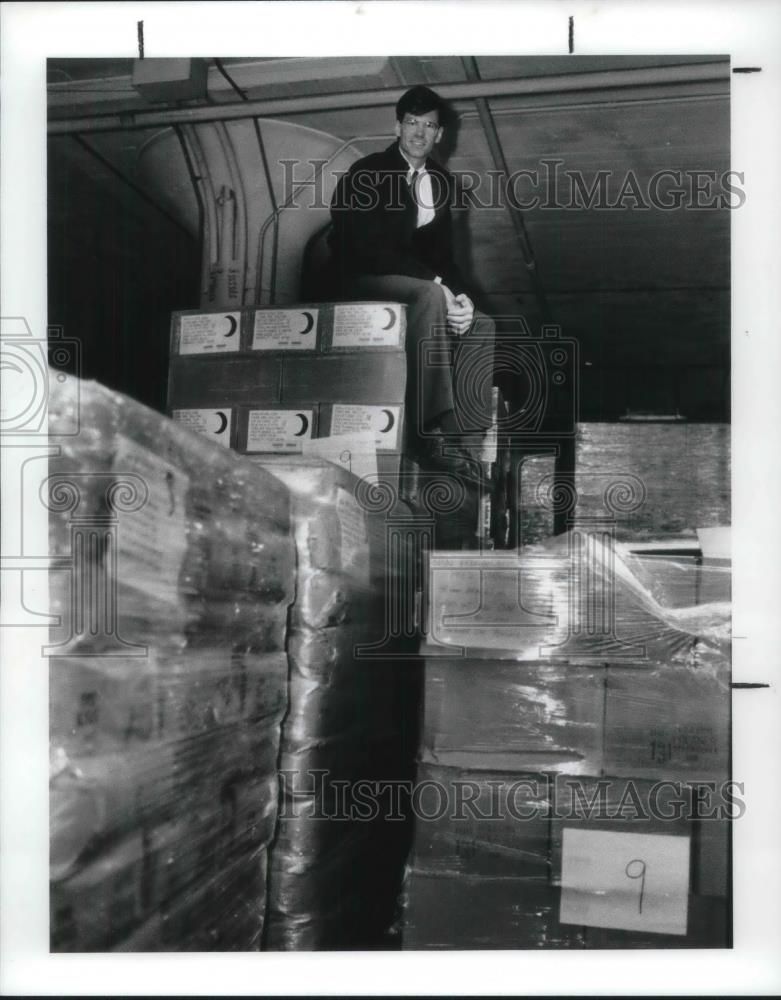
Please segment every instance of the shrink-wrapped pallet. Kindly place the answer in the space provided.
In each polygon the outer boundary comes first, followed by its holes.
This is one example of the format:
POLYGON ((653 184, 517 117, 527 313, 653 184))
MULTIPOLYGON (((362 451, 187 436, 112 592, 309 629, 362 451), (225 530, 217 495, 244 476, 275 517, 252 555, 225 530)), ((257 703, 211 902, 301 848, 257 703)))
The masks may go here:
POLYGON ((93 652, 120 640, 137 648, 149 635, 167 643, 179 641, 173 637, 188 630, 228 627, 249 637, 256 633, 254 604, 279 605, 272 618, 282 618, 292 585, 287 492, 277 480, 148 409, 97 384, 83 383, 79 393, 53 395, 50 404, 51 427, 78 419, 80 434, 60 439, 59 454, 53 456, 42 496, 50 511, 50 553, 58 561, 51 575, 51 610, 64 619, 51 638, 72 651, 87 644, 93 652))
POLYGON ((265 919, 267 852, 277 821, 280 722, 287 708, 286 622, 295 582, 288 490, 274 476, 124 397, 91 383, 82 383, 78 395, 53 394, 49 409, 53 428, 77 414, 81 433, 63 440, 41 495, 50 506, 50 545, 55 559, 50 603, 62 622, 52 629, 50 650, 51 826, 50 854, 52 943, 54 950, 164 950, 253 949, 260 946, 265 919))
POLYGON ((410 640, 392 633, 387 605, 409 566, 388 556, 388 530, 393 516, 405 516, 400 507, 375 515, 367 511, 357 479, 333 464, 305 460, 268 466, 291 489, 297 557, 296 593, 289 624, 290 706, 283 726, 280 768, 283 778, 279 829, 271 854, 268 947, 283 950, 366 947, 375 944, 391 921, 394 898, 406 847, 402 830, 378 816, 368 820, 355 816, 338 797, 357 783, 404 778, 411 761, 414 720, 405 702, 410 664, 398 661, 410 640))
POLYGON ((730 712, 730 570, 726 562, 684 557, 636 559, 625 546, 603 541, 580 552, 576 535, 512 554, 432 554, 425 653, 423 734, 417 777, 439 808, 417 807, 415 839, 404 886, 403 948, 710 948, 729 945, 729 827, 740 811, 740 796, 729 780, 730 712), (457 915, 468 910, 472 924, 457 915))

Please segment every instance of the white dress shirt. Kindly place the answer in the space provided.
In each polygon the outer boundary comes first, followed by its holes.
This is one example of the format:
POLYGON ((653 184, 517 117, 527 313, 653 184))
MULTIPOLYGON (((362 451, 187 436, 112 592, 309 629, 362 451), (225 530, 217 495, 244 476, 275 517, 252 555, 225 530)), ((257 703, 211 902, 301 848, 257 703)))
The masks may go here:
POLYGON ((416 168, 411 165, 401 149, 400 151, 410 167, 406 177, 411 189, 415 173, 419 175, 417 181, 417 196, 413 193, 413 197, 416 201, 418 210, 416 227, 420 228, 433 220, 435 216, 434 201, 431 178, 425 167, 416 168))

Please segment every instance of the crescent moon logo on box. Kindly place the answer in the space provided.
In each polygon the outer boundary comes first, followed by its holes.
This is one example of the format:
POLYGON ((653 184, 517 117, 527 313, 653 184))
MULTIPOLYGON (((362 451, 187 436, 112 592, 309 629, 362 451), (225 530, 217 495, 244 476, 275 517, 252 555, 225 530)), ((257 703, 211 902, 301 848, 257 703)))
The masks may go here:
POLYGON ((379 432, 384 434, 389 432, 393 429, 395 422, 395 415, 390 409, 382 409, 380 415, 384 415, 387 421, 386 425, 379 428, 379 432))

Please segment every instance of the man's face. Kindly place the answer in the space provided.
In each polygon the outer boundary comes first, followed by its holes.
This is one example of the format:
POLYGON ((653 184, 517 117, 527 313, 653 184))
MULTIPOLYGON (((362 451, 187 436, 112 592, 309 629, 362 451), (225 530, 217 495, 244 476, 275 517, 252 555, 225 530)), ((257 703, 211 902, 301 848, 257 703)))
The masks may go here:
POLYGON ((435 144, 440 141, 443 130, 439 123, 439 114, 436 110, 418 114, 406 113, 401 123, 396 121, 396 134, 399 139, 400 148, 415 167, 419 167, 423 165, 427 156, 431 153, 435 144))

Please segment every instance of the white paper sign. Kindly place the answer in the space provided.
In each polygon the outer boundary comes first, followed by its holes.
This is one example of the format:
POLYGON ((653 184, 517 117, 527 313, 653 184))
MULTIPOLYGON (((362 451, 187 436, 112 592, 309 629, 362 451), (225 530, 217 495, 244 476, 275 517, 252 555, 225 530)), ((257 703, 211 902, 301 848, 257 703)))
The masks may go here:
POLYGON ((374 436, 369 430, 361 433, 339 435, 303 441, 303 454, 322 458, 346 469, 359 478, 376 482, 378 477, 374 436))
POLYGON ((230 409, 184 409, 173 411, 172 415, 174 420, 191 430, 204 436, 210 440, 226 447, 230 447, 230 441, 232 425, 232 413, 230 409))
POLYGON ((369 569, 368 535, 366 523, 366 515, 352 494, 340 487, 337 491, 336 509, 340 525, 340 537, 342 570, 355 573, 362 579, 368 581, 369 569))
POLYGON ((252 350, 303 350, 315 348, 318 317, 318 309, 266 309, 256 311, 255 315, 252 346, 252 350))
POLYGON ((240 312, 227 312, 218 314, 208 313, 204 314, 182 315, 180 320, 179 355, 234 352, 240 350, 240 312))
POLYGON ((690 838, 682 836, 626 833, 565 827, 563 831, 560 919, 562 923, 679 935, 686 935, 690 858, 690 838))
POLYGON ((398 444, 401 406, 378 406, 333 404, 330 435, 353 434, 368 431, 373 432, 376 449, 381 450, 397 450, 398 444))
POLYGON ((303 440, 311 437, 313 413, 311 410, 253 410, 249 412, 246 448, 247 452, 264 452, 301 454, 303 440))
POLYGON ((359 303, 334 306, 334 322, 332 342, 334 347, 382 346, 397 347, 401 346, 401 311, 399 305, 375 303, 359 303))

